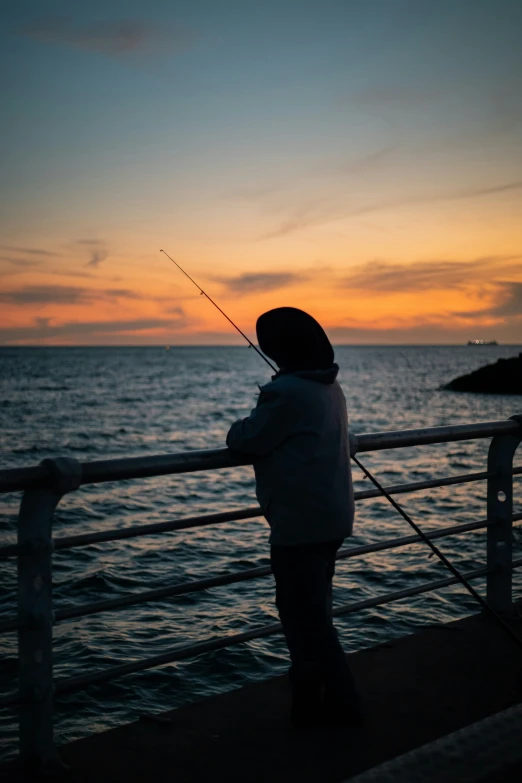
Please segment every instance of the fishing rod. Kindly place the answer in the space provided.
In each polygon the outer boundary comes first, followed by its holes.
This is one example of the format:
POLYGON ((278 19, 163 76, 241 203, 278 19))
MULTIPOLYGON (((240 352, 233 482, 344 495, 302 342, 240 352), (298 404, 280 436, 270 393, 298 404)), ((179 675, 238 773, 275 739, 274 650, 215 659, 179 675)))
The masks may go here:
MULTIPOLYGON (((497 623, 522 650, 522 640, 509 625, 478 592, 474 589, 470 583, 426 535, 389 493, 355 455, 350 455, 352 460, 379 491, 399 513, 412 528, 422 541, 426 543, 443 564, 467 590, 470 594, 494 619, 497 623)), ((175 265, 219 311, 268 365, 277 374, 277 370, 266 357, 218 305, 172 257, 163 250, 159 251, 164 253, 175 265)))
POLYGON ((248 343, 268 365, 277 374, 277 370, 267 358, 248 337, 229 317, 217 304, 193 279, 167 252, 160 248, 160 252, 164 253, 187 278, 197 287, 201 294, 205 296, 218 310, 241 335, 248 343))

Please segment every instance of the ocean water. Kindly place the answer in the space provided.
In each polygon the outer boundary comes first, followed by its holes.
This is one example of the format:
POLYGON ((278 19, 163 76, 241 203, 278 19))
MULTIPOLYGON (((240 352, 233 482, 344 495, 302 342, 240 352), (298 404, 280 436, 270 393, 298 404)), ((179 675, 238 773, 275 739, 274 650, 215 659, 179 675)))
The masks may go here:
MULTIPOLYGON (((246 348, 0 348, 0 468, 32 465, 47 457, 66 455, 83 461, 223 447, 228 425, 254 407, 258 385, 270 379, 268 370, 254 352, 246 348)), ((439 389, 445 381, 498 358, 517 355, 521 347, 400 347, 336 347, 341 383, 347 397, 351 430, 359 433, 504 419, 522 411, 522 397, 457 394, 439 389)), ((54 596, 56 608, 102 600, 197 578, 268 564, 268 527, 262 518, 80 548, 54 554, 54 596)), ((56 624, 55 629, 55 676, 66 677, 161 653, 175 645, 232 633, 276 620, 271 577, 56 624)), ((157 712, 284 671, 288 661, 281 636, 255 641, 88 688, 56 700, 56 736, 60 743, 134 719, 142 712, 157 712)), ((131 526, 244 507, 255 503, 252 468, 241 468, 88 486, 65 497, 56 513, 54 531, 60 535, 131 526)), ((458 586, 340 618, 336 623, 346 650, 355 650, 410 633, 418 626, 450 620, 476 611, 473 600, 458 586)), ((411 586, 442 575, 443 568, 421 544, 340 562, 335 579, 335 603, 348 602, 411 586)), ((360 457, 387 485, 485 469, 488 441, 467 441, 365 454, 360 457)), ((428 528, 485 519, 485 483, 481 482, 402 495, 400 501, 418 523, 428 528)), ((383 499, 358 503, 353 545, 409 534, 407 524, 383 499)), ((440 547, 463 571, 481 566, 485 560, 485 533, 481 531, 441 540, 440 547)), ((16 636, 10 633, 0 639, 0 693, 16 689, 16 636)), ((0 563, 0 618, 16 613, 16 570, 14 561, 0 563)), ((0 545, 15 540, 19 493, 0 496, 0 545)), ((0 711, 0 759, 16 752, 16 723, 13 713, 0 711)), ((516 478, 516 510, 522 510, 521 480, 516 478)), ((355 488, 367 488, 367 482, 354 470, 355 488)), ((522 538, 516 536, 515 549, 520 556, 522 538)), ((514 588, 521 594, 522 581, 517 575, 514 588)))

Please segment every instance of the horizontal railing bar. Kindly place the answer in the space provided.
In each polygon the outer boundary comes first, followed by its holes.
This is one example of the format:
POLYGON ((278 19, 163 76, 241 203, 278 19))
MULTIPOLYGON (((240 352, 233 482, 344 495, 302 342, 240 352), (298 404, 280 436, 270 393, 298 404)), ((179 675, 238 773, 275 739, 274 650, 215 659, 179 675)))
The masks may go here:
MULTIPOLYGON (((54 550, 59 550, 105 542, 161 533, 165 532, 258 517, 262 515, 262 509, 258 506, 232 511, 186 518, 181 520, 135 526, 122 529, 113 529, 74 536, 58 537, 54 539, 54 550)), ((460 474, 455 476, 430 480, 402 484, 386 487, 387 493, 392 494, 410 493, 421 490, 485 480, 493 476, 492 472, 483 471, 469 474, 460 474)), ((28 549, 28 545, 13 544, 0 547, 0 560, 25 553, 28 549)), ((354 499, 358 501, 381 497, 380 491, 375 489, 354 492, 354 499)), ((522 466, 513 468, 512 475, 522 475, 522 466)))
MULTIPOLYGON (((461 474, 454 476, 423 481, 396 485, 385 488, 389 494, 409 493, 425 489, 442 487, 479 481, 494 477, 495 473, 491 471, 485 471, 469 474, 461 474)), ((383 496, 380 490, 374 489, 370 490, 360 491, 354 493, 355 500, 364 500, 383 496)), ((522 466, 513 469, 512 476, 522 474, 522 466)))
POLYGON ((39 465, 35 466, 5 469, 0 471, 0 493, 20 491, 45 485, 49 478, 48 473, 39 465))
POLYGON ((377 433, 364 434, 356 436, 357 452, 363 452, 432 444, 474 439, 486 438, 504 434, 516 434, 520 429, 521 425, 515 420, 510 419, 503 421, 474 424, 456 425, 377 433))
MULTIPOLYGON (((263 577, 270 574, 270 565, 193 581, 164 587, 136 594, 77 607, 66 608, 55 611, 54 622, 68 621, 82 617, 107 611, 112 611, 141 603, 154 601, 189 593, 263 577)), ((420 543, 418 535, 411 535, 355 547, 349 547, 339 551, 336 559, 340 560, 417 543, 420 543)), ((437 530, 427 531, 427 535, 431 540, 459 534, 487 527, 487 520, 450 526, 437 530)), ((16 617, 0 623, 0 632, 14 631, 22 626, 16 617)), ((513 521, 522 520, 522 513, 513 516, 513 521)))
MULTIPOLYGON (((87 484, 164 475, 233 467, 252 464, 254 457, 233 452, 226 448, 192 451, 165 455, 105 460, 81 463, 82 473, 81 484, 87 484)), ((496 435, 517 433, 521 427, 518 422, 510 419, 502 421, 415 429, 409 430, 362 434, 354 437, 358 453, 362 452, 491 437, 496 435)), ((18 491, 39 486, 45 486, 49 481, 49 473, 39 465, 34 467, 8 469, 0 472, 0 492, 18 491)))
POLYGON ((248 569, 233 573, 227 573, 222 575, 169 586, 115 599, 111 599, 93 604, 67 609, 58 610, 55 615, 55 622, 75 619, 88 615, 123 608, 137 604, 158 600, 194 592, 199 592, 212 587, 223 586, 266 576, 270 574, 270 565, 256 568, 248 569))
MULTIPOLYGON (((54 550, 59 550, 99 543, 167 532, 258 517, 263 515, 262 509, 258 506, 241 509, 235 511, 204 515, 166 522, 142 525, 121 529, 115 529, 71 536, 54 538, 54 550)), ((390 494, 408 493, 424 489, 482 480, 494 475, 490 472, 481 472, 419 482, 391 486, 386 488, 390 494)), ((364 500, 382 496, 378 490, 366 490, 353 493, 356 501, 364 500)), ((513 469, 513 475, 522 473, 522 467, 513 469)), ((0 548, 0 558, 3 553, 0 548)))
MULTIPOLYGON (((249 631, 198 643, 178 646, 164 653, 141 660, 70 678, 59 680, 55 683, 55 690, 57 694, 74 691, 91 684, 103 682, 118 677, 181 660, 255 639, 275 634, 282 631, 280 622, 268 625, 260 626, 249 631)), ((456 577, 449 577, 376 597, 355 602, 336 607, 333 612, 335 617, 365 609, 387 604, 400 599, 447 587, 459 582, 456 577)), ((482 577, 488 574, 490 569, 484 567, 462 574, 468 580, 482 577)), ((522 565, 522 559, 513 562, 513 569, 522 565)))
POLYGON ((216 513, 184 518, 185 519, 143 525, 120 529, 114 529, 92 533, 80 534, 75 536, 59 537, 54 539, 54 547, 55 551, 97 543, 118 540, 179 530, 252 518, 262 515, 262 511, 258 505, 233 511, 216 513))
MULTIPOLYGON (((184 473, 252 464, 253 457, 232 453, 228 448, 218 449, 197 450, 164 455, 104 460, 81 463, 82 475, 81 485, 88 484, 184 473)), ((28 468, 17 468, 0 471, 0 493, 18 491, 26 489, 43 487, 49 483, 50 477, 48 472, 39 465, 28 468)))
MULTIPOLYGON (((113 529, 72 536, 54 538, 54 550, 59 550, 105 542, 161 533, 165 532, 258 517, 263 515, 260 507, 256 506, 232 511, 186 518, 181 520, 135 526, 122 529, 113 529)), ((454 476, 418 482, 413 482, 386 487, 387 493, 392 494, 409 493, 425 489, 434 488, 485 480, 493 476, 492 472, 485 471, 469 474, 461 474, 454 476)), ((26 553, 28 545, 13 544, 0 547, 0 560, 26 553)), ((380 491, 375 489, 354 492, 354 499, 358 501, 381 497, 380 491)), ((512 475, 522 475, 522 466, 513 468, 512 475)))
MULTIPOLYGON (((421 544, 422 541, 419 536, 415 534, 366 545, 361 545, 357 547, 340 550, 337 559, 343 559, 347 557, 358 556, 380 551, 384 551, 412 544, 421 544)), ((485 521, 474 522, 445 527, 438 530, 425 531, 427 537, 431 540, 442 538, 488 527, 488 523, 486 519, 485 521)), ((522 520, 522 512, 512 516, 512 522, 522 520)))

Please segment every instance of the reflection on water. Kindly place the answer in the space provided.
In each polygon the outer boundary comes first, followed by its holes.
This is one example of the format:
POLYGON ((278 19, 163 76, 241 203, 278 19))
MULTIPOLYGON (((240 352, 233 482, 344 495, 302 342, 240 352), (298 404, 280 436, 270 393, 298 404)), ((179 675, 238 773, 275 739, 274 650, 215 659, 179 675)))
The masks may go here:
MULTIPOLYGON (((229 424, 256 404, 257 385, 269 379, 260 358, 246 348, 155 348, 0 349, 0 417, 3 467, 35 464, 45 457, 63 455, 90 460, 222 447, 229 424)), ((462 347, 337 347, 340 379, 348 401, 351 428, 357 433, 502 419, 522 411, 521 397, 462 395, 439 390, 441 383, 499 357, 517 355, 518 347, 462 347)), ((268 564, 267 529, 264 520, 256 519, 63 551, 54 555, 54 590, 56 607, 99 601, 172 583, 268 564)), ((174 645, 243 630, 276 619, 270 577, 63 623, 55 627, 55 673, 62 677, 160 653, 174 645)), ((287 663, 281 638, 271 637, 96 686, 58 700, 57 733, 60 742, 130 720, 143 711, 158 711, 282 671, 287 663)), ((85 487, 64 499, 56 513, 55 532, 60 535, 157 522, 195 514, 228 510, 255 503, 252 469, 240 468, 85 487)), ((456 587, 342 618, 337 623, 347 649, 361 648, 412 631, 417 625, 443 621, 475 611, 472 599, 456 587)), ((421 544, 340 562, 335 583, 336 602, 358 600, 441 576, 442 567, 421 544)), ((387 485, 485 469, 488 442, 482 440, 362 454, 365 462, 387 485)), ((399 499, 416 521, 428 528, 485 518, 485 487, 483 482, 407 494, 399 499)), ((385 500, 359 502, 353 545, 409 533, 406 525, 385 500)), ((466 571, 484 563, 484 531, 443 540, 440 548, 466 571)), ((0 617, 11 616, 15 609, 15 565, 7 565, 0 576, 0 617)), ((0 541, 13 541, 18 495, 0 496, 0 541)), ((6 692, 16 672, 14 634, 1 641, 0 688, 6 692)), ((15 732, 12 716, 1 712, 2 754, 13 752, 15 732)), ((355 470, 356 488, 367 488, 367 484, 355 470)))

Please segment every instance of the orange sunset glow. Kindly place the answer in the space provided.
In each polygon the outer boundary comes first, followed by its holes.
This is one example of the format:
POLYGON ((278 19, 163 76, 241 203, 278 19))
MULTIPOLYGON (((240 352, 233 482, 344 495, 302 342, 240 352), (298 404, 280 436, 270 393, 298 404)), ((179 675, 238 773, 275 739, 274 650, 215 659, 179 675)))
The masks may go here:
POLYGON ((250 335, 260 311, 286 304, 303 308, 318 318, 336 343, 458 343, 478 337, 516 344, 522 335, 522 108, 518 81, 522 66, 513 18, 516 4, 478 4, 473 15, 466 4, 443 3, 436 11, 424 6, 421 26, 415 13, 384 11, 377 19, 359 4, 351 16, 336 2, 327 16, 318 7, 298 18, 280 8, 276 29, 268 7, 253 24, 248 12, 218 14, 212 6, 178 13, 164 2, 153 2, 130 26, 84 13, 68 21, 14 13, 4 33, 3 57, 12 75, 0 237, 0 343, 9 345, 235 344, 241 339, 158 249, 165 248, 250 335), (490 48, 479 54, 486 30, 490 48))

